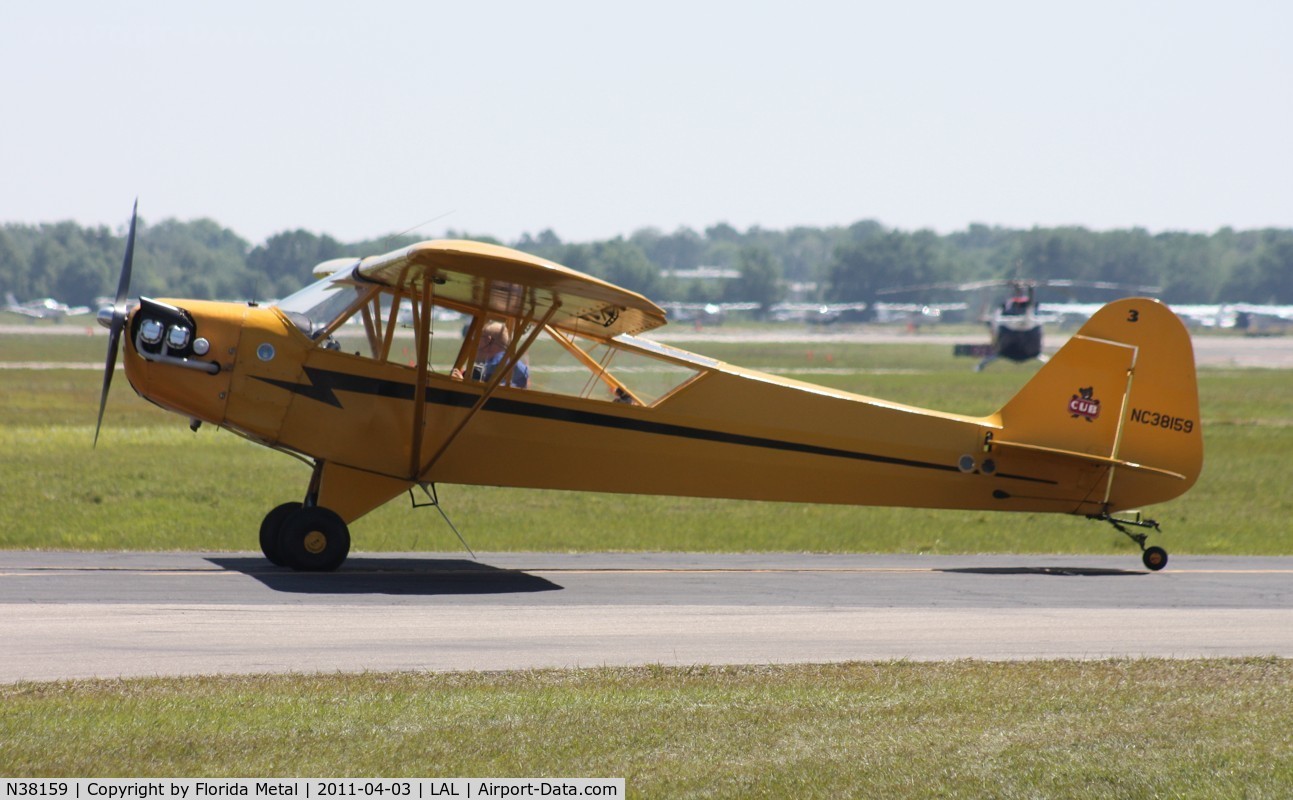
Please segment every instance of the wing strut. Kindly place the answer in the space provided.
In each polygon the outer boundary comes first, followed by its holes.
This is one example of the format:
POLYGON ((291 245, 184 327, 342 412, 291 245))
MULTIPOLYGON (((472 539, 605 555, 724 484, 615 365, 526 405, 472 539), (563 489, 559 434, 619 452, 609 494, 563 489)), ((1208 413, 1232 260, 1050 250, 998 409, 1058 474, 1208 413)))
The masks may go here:
MULTIPOLYGON (((473 418, 485 404, 506 376, 510 375, 519 360, 549 323, 561 306, 560 302, 553 301, 541 322, 533 326, 526 340, 518 347, 514 338, 507 354, 496 369, 482 393, 465 416, 457 425, 428 461, 411 477, 415 480, 429 471, 448 449, 473 418)), ((533 323, 533 316, 523 321, 523 324, 533 323)))
POLYGON ((430 334, 432 281, 425 281, 421 288, 421 317, 417 319, 417 336, 415 349, 418 361, 414 397, 414 409, 413 426, 411 430, 412 440, 409 466, 411 477, 416 477, 421 454, 421 447, 424 436, 425 404, 426 390, 429 368, 429 340, 430 334))
POLYGON ((444 520, 455 534, 463 546, 475 561, 479 559, 444 510, 439 500, 435 484, 422 482, 418 484, 428 498, 429 502, 419 504, 411 486, 408 490, 413 508, 432 506, 439 512, 444 520))
POLYGON ((613 390, 621 391, 639 405, 644 405, 639 398, 613 375, 607 371, 604 364, 599 362, 594 359, 571 339, 570 335, 548 325, 547 329, 550 337, 559 344, 590 371, 595 379, 599 379, 613 390))

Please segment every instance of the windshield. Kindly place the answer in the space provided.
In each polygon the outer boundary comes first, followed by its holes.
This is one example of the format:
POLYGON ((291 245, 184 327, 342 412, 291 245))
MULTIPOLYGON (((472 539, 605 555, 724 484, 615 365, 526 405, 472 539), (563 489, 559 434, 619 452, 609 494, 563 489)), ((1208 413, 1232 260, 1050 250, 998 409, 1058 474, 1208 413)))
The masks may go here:
POLYGON ((336 319, 358 299, 360 287, 348 282, 352 270, 340 268, 337 272, 303 288, 275 304, 300 330, 312 339, 317 339, 329 328, 336 319))

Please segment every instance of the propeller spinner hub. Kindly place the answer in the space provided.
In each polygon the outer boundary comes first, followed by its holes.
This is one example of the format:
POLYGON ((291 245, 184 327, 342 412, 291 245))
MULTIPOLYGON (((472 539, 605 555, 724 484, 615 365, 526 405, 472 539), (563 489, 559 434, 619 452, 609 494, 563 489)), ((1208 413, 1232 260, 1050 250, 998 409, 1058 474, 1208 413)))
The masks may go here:
POLYGON ((111 330, 117 312, 115 306, 103 306, 97 311, 96 318, 98 324, 107 329, 111 330))

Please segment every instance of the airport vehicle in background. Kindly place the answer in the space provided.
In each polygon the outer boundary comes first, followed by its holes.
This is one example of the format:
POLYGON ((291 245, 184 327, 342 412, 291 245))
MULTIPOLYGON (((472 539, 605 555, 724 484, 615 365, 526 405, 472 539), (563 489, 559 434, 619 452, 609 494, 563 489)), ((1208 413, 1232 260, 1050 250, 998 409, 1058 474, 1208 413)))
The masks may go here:
POLYGON ((6 311, 35 319, 51 319, 58 322, 66 317, 91 313, 91 308, 84 306, 72 306, 52 298, 43 298, 20 303, 12 292, 6 292, 6 311))
POLYGON ((1168 558, 1161 546, 1146 547, 1147 529, 1159 527, 1131 510, 1172 499, 1192 487, 1201 469, 1203 452, 1192 346, 1183 324, 1164 304, 1143 297, 1106 304, 999 412, 979 417, 922 409, 752 371, 641 338, 666 323, 664 310, 640 295, 552 262, 500 246, 464 240, 426 241, 377 256, 330 261, 315 267, 316 282, 272 305, 141 298, 137 307, 127 308, 135 229, 133 217, 115 301, 98 318, 110 331, 96 442, 122 337, 125 374, 136 393, 198 425, 213 424, 313 465, 305 491, 266 513, 260 529, 260 547, 270 561, 299 570, 336 570, 350 550, 349 523, 404 492, 421 487, 434 504, 436 483, 825 503, 1060 513, 1107 521, 1141 545, 1145 567, 1161 570, 1168 558), (411 342, 396 335, 404 311, 412 318, 411 342), (437 323, 437 308, 464 315, 451 323, 437 323), (527 389, 513 385, 516 371, 528 372, 527 389))

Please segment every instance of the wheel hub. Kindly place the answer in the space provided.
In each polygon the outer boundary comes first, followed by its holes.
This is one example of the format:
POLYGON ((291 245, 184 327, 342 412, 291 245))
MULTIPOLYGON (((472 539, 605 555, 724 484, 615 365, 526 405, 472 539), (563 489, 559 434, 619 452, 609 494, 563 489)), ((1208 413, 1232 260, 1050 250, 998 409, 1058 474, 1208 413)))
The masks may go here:
POLYGON ((305 537, 303 544, 306 551, 314 555, 318 555, 325 550, 327 543, 327 538, 325 534, 317 530, 309 532, 305 537))

